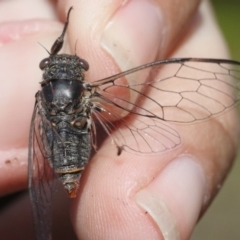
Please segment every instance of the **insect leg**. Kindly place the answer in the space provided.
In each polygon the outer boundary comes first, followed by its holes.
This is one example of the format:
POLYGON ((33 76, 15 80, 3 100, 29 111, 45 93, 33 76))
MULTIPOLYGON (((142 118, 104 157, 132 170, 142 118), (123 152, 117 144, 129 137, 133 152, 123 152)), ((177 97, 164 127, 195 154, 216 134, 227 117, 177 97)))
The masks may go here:
POLYGON ((60 51, 62 47, 64 42, 64 38, 68 25, 69 21, 70 13, 73 8, 74 7, 71 7, 68 12, 67 18, 67 22, 66 20, 62 33, 56 40, 52 46, 51 51, 51 55, 55 55, 60 51))

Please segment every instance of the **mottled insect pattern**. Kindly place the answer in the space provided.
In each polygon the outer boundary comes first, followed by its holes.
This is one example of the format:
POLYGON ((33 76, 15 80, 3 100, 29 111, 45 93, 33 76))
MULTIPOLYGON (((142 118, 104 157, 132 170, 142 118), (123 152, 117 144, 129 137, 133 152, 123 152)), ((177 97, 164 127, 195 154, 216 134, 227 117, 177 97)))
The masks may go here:
POLYGON ((74 198, 78 190, 81 174, 89 160, 91 149, 97 150, 98 146, 96 124, 107 133, 116 149, 116 154, 120 155, 124 150, 136 154, 157 154, 173 149, 182 143, 180 135, 170 123, 186 124, 201 121, 225 112, 239 103, 240 62, 220 59, 181 58, 156 61, 91 83, 85 80, 84 74, 89 68, 88 63, 76 55, 59 54, 64 42, 64 36, 68 26, 69 18, 72 8, 70 8, 62 34, 54 43, 48 57, 40 61, 40 68, 43 72, 43 79, 41 83, 41 90, 36 93, 36 100, 31 123, 29 146, 29 186, 34 218, 34 222, 37 239, 42 240, 51 239, 51 207, 52 195, 55 189, 55 178, 60 179, 70 198, 74 198))

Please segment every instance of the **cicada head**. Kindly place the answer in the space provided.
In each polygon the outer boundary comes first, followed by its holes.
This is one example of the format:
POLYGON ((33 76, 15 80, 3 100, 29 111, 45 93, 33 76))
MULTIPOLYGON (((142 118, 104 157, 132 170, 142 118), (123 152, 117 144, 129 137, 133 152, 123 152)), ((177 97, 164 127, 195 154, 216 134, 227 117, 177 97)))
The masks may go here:
POLYGON ((42 60, 39 65, 40 69, 43 70, 43 80, 42 85, 52 80, 59 80, 63 79, 74 80, 78 80, 83 81, 84 79, 84 72, 88 70, 89 66, 87 62, 83 59, 82 59, 75 55, 63 54, 59 54, 61 55, 53 55, 49 57, 42 60))

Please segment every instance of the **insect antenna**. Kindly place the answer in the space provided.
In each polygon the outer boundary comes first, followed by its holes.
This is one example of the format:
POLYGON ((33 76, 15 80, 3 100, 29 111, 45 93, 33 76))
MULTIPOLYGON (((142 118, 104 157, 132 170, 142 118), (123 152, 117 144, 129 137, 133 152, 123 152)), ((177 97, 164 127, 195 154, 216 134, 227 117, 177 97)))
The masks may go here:
POLYGON ((49 55, 51 55, 51 54, 39 41, 38 44, 46 50, 49 55))

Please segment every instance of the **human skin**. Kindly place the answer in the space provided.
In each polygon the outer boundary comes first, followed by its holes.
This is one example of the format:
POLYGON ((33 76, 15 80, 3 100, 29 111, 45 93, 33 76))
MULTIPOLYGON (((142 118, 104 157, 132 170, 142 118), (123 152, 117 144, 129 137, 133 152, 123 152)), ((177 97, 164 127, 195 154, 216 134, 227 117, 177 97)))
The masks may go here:
MULTIPOLYGON (((41 42, 48 50, 63 28, 57 19, 64 23, 69 6, 74 6, 71 16, 64 52, 74 53, 77 39, 76 54, 90 63, 90 69, 86 79, 90 82, 115 73, 117 68, 124 70, 159 59, 174 57, 190 57, 229 58, 224 41, 212 15, 209 5, 205 2, 198 8, 199 1, 191 0, 160 0, 152 2, 146 0, 116 1, 40 1, 0 1, 0 23, 16 21, 12 24, 0 26, 0 67, 1 71, 0 116, 0 166, 1 170, 0 181, 0 192, 1 196, 27 188, 27 154, 29 126, 34 103, 34 95, 39 88, 41 72, 37 64, 48 55, 36 42, 41 42), (113 49, 112 42, 121 47, 113 49), (32 19, 47 20, 33 22, 32 19)), ((199 218, 209 205, 230 169, 236 153, 238 134, 238 126, 234 109, 218 117, 202 123, 185 126, 176 126, 185 142, 178 149, 156 156, 136 156, 125 152, 116 157, 116 150, 107 139, 91 160, 81 179, 79 194, 72 202, 71 215, 74 228, 79 239, 164 239, 188 239, 199 218)))

